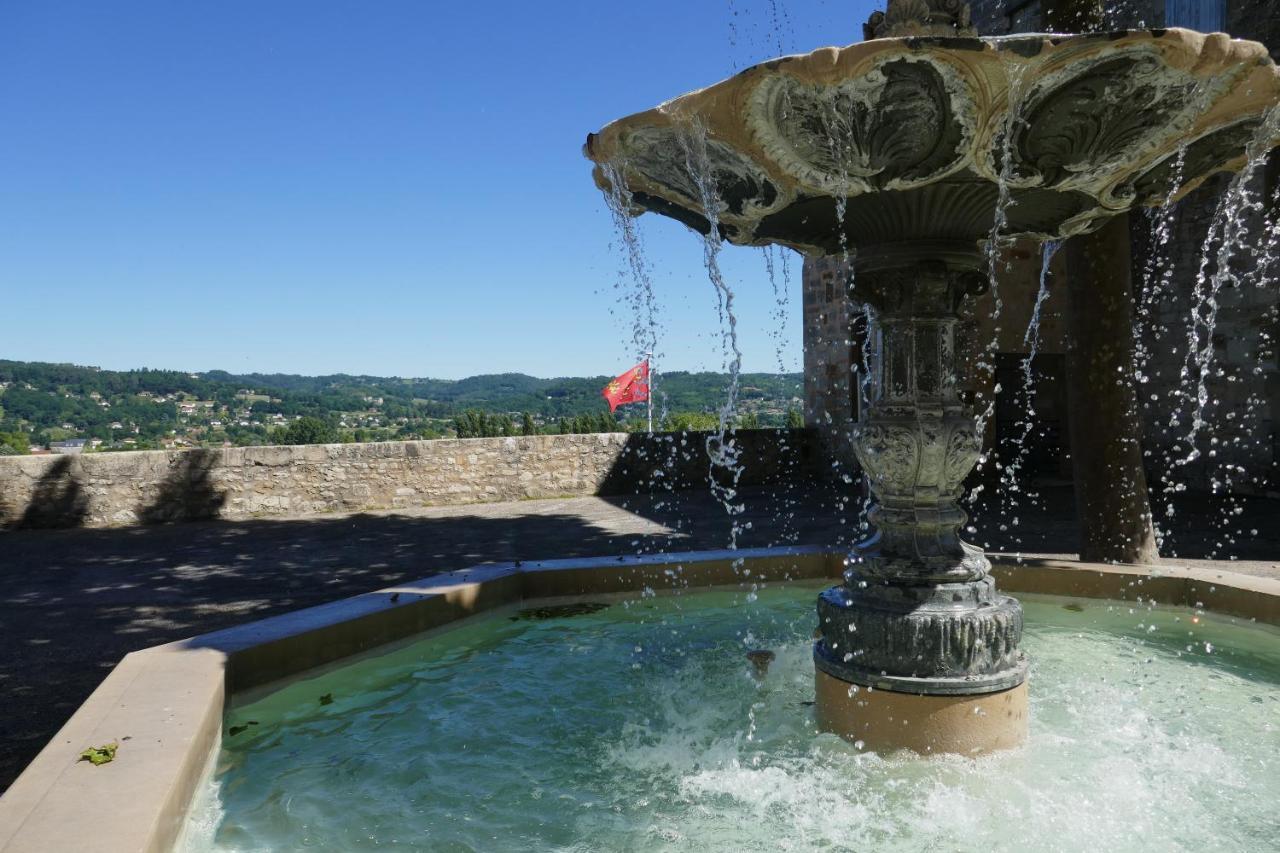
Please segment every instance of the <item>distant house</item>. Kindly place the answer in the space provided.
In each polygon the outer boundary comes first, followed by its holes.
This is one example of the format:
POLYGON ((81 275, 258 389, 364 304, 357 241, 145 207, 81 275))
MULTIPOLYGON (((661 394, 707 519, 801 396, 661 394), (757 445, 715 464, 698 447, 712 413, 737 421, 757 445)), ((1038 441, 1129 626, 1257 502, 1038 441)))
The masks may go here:
POLYGON ((49 447, 51 452, 55 454, 74 455, 83 453, 88 443, 86 439, 79 438, 62 441, 51 442, 49 447))

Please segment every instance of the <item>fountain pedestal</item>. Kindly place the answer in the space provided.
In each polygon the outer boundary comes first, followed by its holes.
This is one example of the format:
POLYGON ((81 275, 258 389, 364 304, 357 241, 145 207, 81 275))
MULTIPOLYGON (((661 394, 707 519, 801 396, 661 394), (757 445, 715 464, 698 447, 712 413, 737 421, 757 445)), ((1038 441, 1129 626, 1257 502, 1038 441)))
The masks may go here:
POLYGON ((1026 659, 1019 649, 1023 618, 1017 600, 997 593, 983 552, 959 538, 967 515, 958 505, 963 480, 980 456, 976 422, 959 397, 956 376, 956 330, 961 299, 985 285, 986 279, 967 264, 935 260, 856 272, 854 295, 869 306, 869 353, 865 408, 853 431, 853 444, 877 501, 868 515, 877 532, 855 548, 843 584, 823 592, 818 603, 821 637, 813 649, 817 671, 817 715, 821 726, 874 749, 910 748, 922 752, 971 752, 1016 745, 1026 734, 1026 659))

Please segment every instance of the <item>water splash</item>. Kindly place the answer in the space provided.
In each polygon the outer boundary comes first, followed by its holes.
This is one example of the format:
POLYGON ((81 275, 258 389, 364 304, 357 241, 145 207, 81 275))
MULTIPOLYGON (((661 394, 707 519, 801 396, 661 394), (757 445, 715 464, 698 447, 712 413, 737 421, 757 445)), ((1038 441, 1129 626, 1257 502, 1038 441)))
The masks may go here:
POLYGON ((1171 290, 1171 283, 1175 270, 1170 251, 1176 207, 1174 197, 1182 186, 1186 149, 1185 144, 1177 151, 1169 187, 1160 206, 1148 211, 1150 222, 1141 286, 1135 308, 1133 327, 1134 355, 1134 374, 1139 385, 1148 383, 1153 350, 1161 344, 1165 328, 1155 318, 1158 305, 1171 290))
MULTIPOLYGON (((1012 201, 1013 155, 1012 146, 1019 124, 1023 122, 1023 68, 1019 66, 1010 71, 1007 96, 1008 104, 1002 127, 997 174, 997 198, 990 229, 984 248, 989 288, 993 305, 991 313, 992 333, 991 339, 982 350, 975 365, 980 373, 985 373, 993 388, 990 398, 984 401, 984 393, 980 388, 975 395, 977 433, 980 438, 985 435, 987 424, 994 412, 996 397, 1000 389, 995 381, 996 363, 1001 329, 1000 322, 1003 306, 999 285, 1000 272, 1008 270, 1008 262, 1001 263, 1001 250, 1011 243, 1005 234, 1009 225, 1008 214, 1012 201)), ((981 471, 986 461, 985 453, 977 462, 977 470, 981 471)))
POLYGON ((729 548, 736 549, 741 527, 739 517, 746 507, 739 500, 738 486, 743 472, 740 446, 732 433, 736 413, 742 357, 738 339, 737 318, 734 312, 734 293, 726 281, 719 264, 719 254, 723 245, 719 221, 722 204, 707 153, 707 131, 699 122, 689 122, 681 126, 678 136, 686 169, 699 195, 698 201, 709 226, 703 237, 703 258, 709 279, 716 293, 721 332, 722 365, 731 376, 725 400, 718 412, 718 429, 705 440, 710 461, 708 474, 712 492, 731 518, 729 548))
MULTIPOLYGON (((1241 282, 1233 264, 1253 249, 1248 238, 1252 222, 1263 213, 1263 199, 1253 189, 1254 178, 1269 153, 1271 140, 1280 134, 1280 107, 1273 107, 1264 116, 1246 148, 1246 164, 1231 179, 1219 202, 1203 245, 1201 258, 1192 293, 1192 305, 1188 320, 1186 350, 1180 377, 1181 404, 1172 415, 1168 426, 1175 431, 1186 419, 1188 429, 1171 449, 1173 455, 1168 472, 1169 489, 1175 494, 1187 490, 1191 466, 1201 461, 1207 452, 1216 455, 1209 416, 1218 403, 1210 394, 1210 380, 1223 374, 1214 368, 1215 351, 1219 344, 1215 339, 1219 308, 1219 296, 1224 287, 1236 286, 1241 282)), ((1233 466, 1227 477, 1209 474, 1211 491, 1216 494, 1233 487, 1238 466, 1233 466)), ((1165 506, 1165 517, 1172 518, 1177 510, 1170 499, 1165 506)))
MULTIPOLYGON (((649 353, 657 353, 660 329, 657 306, 650 268, 632 211, 635 206, 625 176, 625 165, 611 162, 601 167, 608 186, 604 197, 624 254, 627 268, 618 275, 619 287, 624 293, 624 301, 631 307, 633 356, 638 359, 649 353)), ((651 391, 656 383, 656 377, 651 370, 651 391)))
POLYGON ((778 56, 794 51, 795 37, 794 27, 786 5, 778 0, 767 0, 767 8, 754 13, 749 4, 744 5, 740 0, 728 0, 728 35, 732 70, 736 71, 745 65, 749 65, 766 58, 766 54, 778 56))
MULTIPOLYGON (((1022 341, 1027 353, 1021 362, 1022 386, 1020 397, 1021 407, 1020 421, 1014 425, 1022 431, 1011 441, 1016 449, 1011 460, 1001 460, 1001 516, 1005 518, 1004 526, 1018 527, 1020 522, 1017 512, 1019 508, 1018 494, 1025 494, 1031 509, 1037 505, 1039 495, 1020 479, 1020 474, 1028 453, 1027 443, 1036 424, 1034 361, 1041 345, 1041 328, 1043 308, 1050 295, 1049 281, 1052 260, 1062 243, 1050 240, 1043 243, 1038 289, 1032 312, 1022 341)), ((1015 535, 1012 540, 1019 545, 1022 539, 1015 535)))
MULTIPOLYGON (((650 266, 634 212, 635 207, 626 176, 626 163, 610 162, 600 166, 607 185, 605 197, 624 260, 615 285, 620 301, 630 309, 632 356, 638 361, 648 354, 661 358, 659 343, 662 330, 650 266)), ((681 467, 681 455, 688 462, 688 450, 677 446, 674 436, 653 433, 651 442, 639 444, 631 450, 642 469, 650 472, 646 485, 649 493, 659 495, 655 502, 655 509, 671 509, 681 500, 675 474, 681 467)), ((658 401, 655 423, 661 424, 666 412, 665 395, 662 391, 660 373, 650 361, 650 396, 658 401)), ((673 517, 672 525, 676 532, 684 532, 685 521, 678 511, 673 517)), ((645 553, 651 549, 642 542, 637 545, 636 553, 645 553)), ((667 548, 660 540, 655 550, 661 552, 667 548)))
MULTIPOLYGON (((774 325, 770 333, 774 340, 774 353, 779 375, 787 375, 787 326, 789 315, 791 278, 789 250, 769 245, 760 249, 774 300, 774 307, 771 313, 774 325)), ((793 543, 799 539, 795 518, 798 501, 789 484, 781 481, 786 475, 784 465, 777 473, 779 480, 771 496, 772 511, 777 533, 776 544, 793 543)), ((798 448, 791 445, 788 431, 779 431, 779 452, 782 459, 795 459, 798 448)))

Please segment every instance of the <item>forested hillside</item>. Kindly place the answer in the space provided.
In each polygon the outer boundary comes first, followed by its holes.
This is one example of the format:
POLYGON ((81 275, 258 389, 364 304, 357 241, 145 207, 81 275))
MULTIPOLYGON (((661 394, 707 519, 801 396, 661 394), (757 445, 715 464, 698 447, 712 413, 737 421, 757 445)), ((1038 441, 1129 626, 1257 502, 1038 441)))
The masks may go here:
MULTIPOLYGON (((113 371, 84 366, 0 360, 0 454, 75 438, 97 440, 101 449, 267 443, 300 439, 357 441, 452 436, 480 429, 482 435, 626 428, 644 418, 644 405, 627 406, 610 418, 600 391, 612 376, 538 378, 516 373, 474 376, 459 380, 342 375, 233 374, 222 371, 198 373, 164 370, 113 371)), ((724 400, 729 379, 725 374, 675 372, 655 376, 655 410, 673 426, 705 427, 724 400)), ((740 377, 739 410, 743 425, 782 425, 799 406, 801 374, 745 374, 740 377)))

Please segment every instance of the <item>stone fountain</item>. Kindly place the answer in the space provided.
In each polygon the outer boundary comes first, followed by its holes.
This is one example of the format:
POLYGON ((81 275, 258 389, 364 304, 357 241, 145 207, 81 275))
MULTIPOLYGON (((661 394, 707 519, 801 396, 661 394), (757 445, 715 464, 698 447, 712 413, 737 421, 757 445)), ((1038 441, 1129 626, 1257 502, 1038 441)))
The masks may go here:
POLYGON ((1234 170, 1280 142, 1280 75, 1262 45, 1179 29, 978 39, 958 0, 893 0, 865 25, 866 42, 768 61, 712 86, 609 124, 585 143, 597 184, 637 214, 650 210, 676 219, 712 239, 750 247, 778 243, 808 255, 844 257, 853 273, 852 298, 868 305, 870 352, 864 406, 851 435, 877 501, 869 516, 877 531, 854 549, 844 581, 818 598, 821 638, 815 643, 818 724, 871 748, 970 753, 1017 745, 1026 733, 1027 660, 1019 648, 1023 619, 1018 601, 997 592, 982 550, 962 540, 961 484, 980 456, 980 435, 957 387, 956 333, 962 300, 987 286, 996 238, 1019 236, 1056 241, 1089 232, 1130 207, 1175 201, 1217 171, 1234 170))

